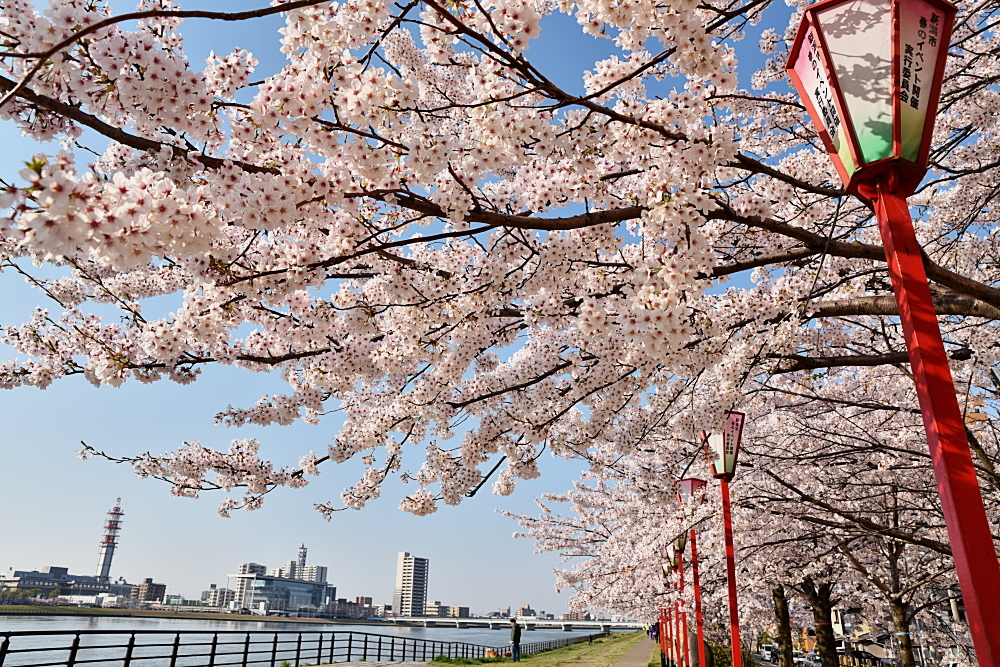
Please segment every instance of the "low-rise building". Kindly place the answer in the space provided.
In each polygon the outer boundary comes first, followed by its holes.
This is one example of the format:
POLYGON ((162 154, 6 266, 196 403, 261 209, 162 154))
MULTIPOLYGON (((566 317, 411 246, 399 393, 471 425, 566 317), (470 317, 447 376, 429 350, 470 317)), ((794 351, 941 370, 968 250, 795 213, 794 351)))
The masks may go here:
POLYGON ((582 612, 571 612, 561 615, 560 620, 569 621, 588 621, 592 620, 590 613, 586 611, 582 612))
POLYGON ((209 595, 203 601, 206 605, 216 607, 228 607, 231 602, 235 600, 235 591, 227 588, 217 588, 209 591, 209 595))
POLYGON ((355 602, 344 599, 338 599, 331 605, 330 614, 338 618, 367 618, 379 615, 378 609, 370 604, 361 604, 357 600, 368 601, 372 598, 356 598, 355 602))
POLYGON ((307 548, 303 545, 299 549, 298 558, 270 571, 263 565, 255 563, 240 564, 236 578, 236 587, 233 600, 238 607, 269 612, 327 614, 336 612, 334 608, 338 603, 336 599, 336 587, 327 584, 327 567, 307 565, 307 548))
POLYGON ((0 574, 0 590, 31 590, 38 591, 38 597, 67 596, 93 596, 103 594, 128 596, 131 586, 123 579, 112 581, 102 581, 99 577, 93 576, 70 574, 65 567, 46 566, 40 571, 22 571, 10 569, 6 574, 0 574))
POLYGON ((517 617, 536 617, 536 611, 530 608, 529 604, 525 604, 522 608, 516 610, 515 615, 517 617))
POLYGON ((448 608, 441 603, 441 601, 433 601, 425 604, 423 615, 427 617, 447 617, 448 613, 448 608))
POLYGON ((153 582, 152 578, 145 578, 143 582, 131 588, 130 596, 131 598, 148 602, 161 602, 165 600, 166 596, 166 585, 153 582))

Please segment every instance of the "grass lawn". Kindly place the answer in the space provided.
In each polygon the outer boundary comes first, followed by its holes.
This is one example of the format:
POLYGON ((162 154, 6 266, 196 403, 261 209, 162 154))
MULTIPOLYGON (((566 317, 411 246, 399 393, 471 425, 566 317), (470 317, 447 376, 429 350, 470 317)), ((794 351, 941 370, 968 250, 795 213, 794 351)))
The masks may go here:
MULTIPOLYGON (((595 640, 593 644, 583 642, 560 648, 522 656, 521 662, 527 667, 560 667, 566 665, 577 667, 612 667, 618 662, 619 658, 645 636, 642 631, 614 633, 605 638, 595 640)), ((510 658, 492 659, 460 659, 433 661, 431 665, 462 664, 469 665, 501 662, 510 663, 510 658)))

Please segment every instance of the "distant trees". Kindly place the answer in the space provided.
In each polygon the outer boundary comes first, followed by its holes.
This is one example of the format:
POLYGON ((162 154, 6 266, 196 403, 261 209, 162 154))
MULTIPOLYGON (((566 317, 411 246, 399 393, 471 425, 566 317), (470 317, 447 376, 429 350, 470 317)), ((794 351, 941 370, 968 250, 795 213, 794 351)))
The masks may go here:
POLYGON ((25 603, 29 600, 40 596, 42 592, 40 589, 18 589, 16 590, 0 590, 0 604, 14 604, 25 603))

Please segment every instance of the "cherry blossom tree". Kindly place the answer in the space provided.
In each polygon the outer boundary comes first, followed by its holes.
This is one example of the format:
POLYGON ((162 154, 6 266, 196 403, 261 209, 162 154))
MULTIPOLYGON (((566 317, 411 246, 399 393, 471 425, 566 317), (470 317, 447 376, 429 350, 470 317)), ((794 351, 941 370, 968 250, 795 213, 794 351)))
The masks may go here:
MULTIPOLYGON (((876 633, 897 637, 901 662, 915 665, 915 637, 923 648, 956 646, 971 663, 974 659, 967 629, 949 608, 958 588, 942 515, 909 378, 897 369, 881 368, 878 382, 873 382, 872 369, 839 369, 797 387, 787 379, 777 386, 774 374, 765 376, 754 399, 746 407, 749 420, 739 469, 733 485, 741 621, 747 638, 764 631, 789 636, 792 618, 785 620, 782 606, 790 603, 797 627, 814 627, 823 662, 835 662, 832 610, 853 611, 876 633)), ((572 503, 567 514, 554 513, 548 503, 540 517, 516 517, 540 550, 558 552, 577 562, 558 574, 558 584, 577 588, 571 604, 655 617, 657 606, 671 606, 678 592, 669 586, 658 590, 649 583, 683 521, 672 495, 674 481, 687 474, 709 474, 696 445, 688 444, 689 461, 678 457, 685 445, 675 441, 607 467, 597 483, 548 500, 572 503)), ((708 622, 717 640, 725 641, 727 607, 717 499, 710 492, 708 501, 688 523, 704 531, 704 548, 699 548, 708 622)), ((991 516, 997 516, 1000 499, 993 485, 997 450, 982 444, 995 422, 977 411, 993 401, 987 399, 968 413, 969 433, 982 457, 983 490, 991 516)), ((669 422, 650 439, 678 431, 669 422)))
MULTIPOLYGON (((297 466, 277 466, 262 457, 258 441, 235 440, 226 452, 193 442, 167 455, 117 456, 141 474, 169 481, 176 495, 243 488, 244 497, 223 499, 220 512, 256 507, 275 486, 302 486, 327 463, 362 457, 364 477, 320 511, 363 507, 392 473, 417 486, 400 507, 424 515, 478 490, 495 470, 494 493, 510 494, 517 480, 537 477, 542 452, 586 460, 601 479, 625 456, 635 469, 679 455, 730 408, 783 399, 910 415, 915 406, 906 376, 905 354, 878 236, 868 206, 845 195, 799 104, 782 82, 783 50, 799 16, 795 10, 787 29, 766 31, 758 47, 773 58, 738 87, 737 46, 749 27, 786 12, 764 0, 729 3, 480 2, 340 3, 302 0, 234 13, 179 9, 167 0, 141 2, 135 13, 115 15, 103 1, 68 0, 41 11, 25 0, 0 2, 0 117, 36 140, 59 139, 67 150, 35 159, 1 194, 3 270, 30 280, 50 302, 27 322, 6 327, 2 339, 24 357, 0 366, 0 387, 46 387, 63 376, 82 375, 95 384, 170 380, 189 384, 208 363, 281 374, 289 393, 221 410, 217 420, 228 425, 317 423, 335 409, 345 416, 326 452, 302 453, 297 466), (281 71, 254 82, 255 56, 243 48, 196 65, 184 55, 184 20, 248 21, 280 12, 286 18, 279 45, 287 61, 281 71), (572 15, 584 33, 610 40, 619 53, 581 72, 585 95, 569 92, 530 60, 531 46, 543 44, 546 17, 572 15), (86 166, 69 150, 86 128, 108 140, 106 151, 86 166), (142 301, 166 294, 176 298, 176 310, 166 317, 145 317, 142 301), (92 304, 117 306, 121 321, 96 316, 92 304), (47 280, 34 268, 48 263, 65 271, 47 280), (724 287, 731 275, 749 275, 749 286, 724 287), (410 464, 411 448, 424 449, 423 464, 410 464)), ((954 371, 974 402, 993 400, 1000 292, 993 206, 997 150, 993 4, 985 2, 960 14, 939 117, 930 179, 912 199, 954 371)), ((996 481, 990 450, 979 445, 984 477, 996 481)), ((969 442, 995 432, 976 421, 969 442)))

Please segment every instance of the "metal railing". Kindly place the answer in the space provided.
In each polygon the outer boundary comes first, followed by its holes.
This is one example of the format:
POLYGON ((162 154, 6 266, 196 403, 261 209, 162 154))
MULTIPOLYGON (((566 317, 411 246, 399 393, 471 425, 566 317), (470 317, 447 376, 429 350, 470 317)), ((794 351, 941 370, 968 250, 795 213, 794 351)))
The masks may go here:
MULTIPOLYGON (((106 665, 117 667, 244 667, 252 666, 293 667, 349 661, 429 661, 440 655, 450 658, 485 658, 490 651, 502 656, 509 646, 488 646, 349 631, 235 631, 191 630, 173 631, 151 630, 117 631, 81 630, 77 631, 32 631, 0 632, 0 667, 40 667, 106 665)), ((521 644, 521 655, 553 649, 607 635, 603 632, 564 639, 521 644)))

